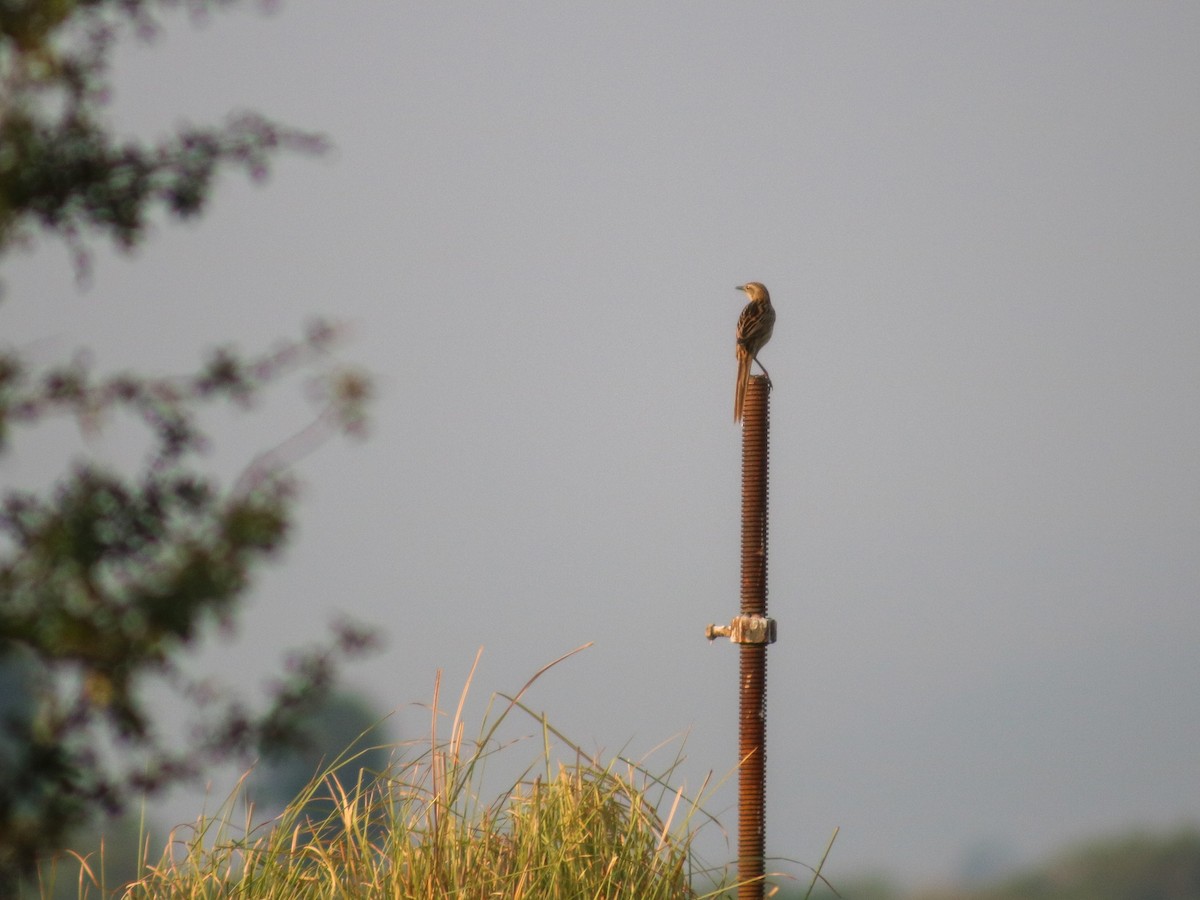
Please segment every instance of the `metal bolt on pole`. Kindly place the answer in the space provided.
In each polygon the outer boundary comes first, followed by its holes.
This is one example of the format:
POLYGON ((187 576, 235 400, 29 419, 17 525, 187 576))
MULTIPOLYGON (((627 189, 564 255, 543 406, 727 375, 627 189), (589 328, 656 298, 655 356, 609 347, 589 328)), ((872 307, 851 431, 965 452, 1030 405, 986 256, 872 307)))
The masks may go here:
POLYGON ((770 381, 761 375, 750 378, 743 409, 742 511, 741 534, 741 613, 727 626, 708 625, 707 637, 727 636, 739 646, 739 743, 738 900, 761 900, 764 894, 765 818, 766 681, 767 645, 775 641, 775 621, 767 617, 767 523, 769 403, 770 381))

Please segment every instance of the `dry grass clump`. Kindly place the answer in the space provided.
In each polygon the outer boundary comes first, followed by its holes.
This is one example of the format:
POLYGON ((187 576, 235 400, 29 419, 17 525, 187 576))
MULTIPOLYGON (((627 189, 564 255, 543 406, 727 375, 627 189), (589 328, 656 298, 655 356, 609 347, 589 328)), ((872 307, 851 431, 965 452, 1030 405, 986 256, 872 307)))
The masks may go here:
POLYGON ((484 760, 497 751, 496 729, 516 709, 533 715, 519 700, 543 669, 495 716, 489 707, 476 740, 465 742, 462 714, 469 678, 445 738, 439 735, 436 688, 430 736, 407 747, 386 773, 362 773, 357 785, 342 785, 333 774, 355 756, 337 759, 273 822, 258 828, 232 826, 241 786, 214 817, 203 818, 185 833, 178 831, 163 854, 123 895, 126 900, 249 900, 421 898, 637 898, 671 900, 699 897, 691 885, 722 880, 700 869, 690 850, 695 829, 709 820, 697 803, 666 784, 672 769, 657 775, 621 757, 604 764, 587 756, 538 717, 543 741, 538 758, 522 777, 488 803, 481 800, 484 760), (324 799, 328 815, 316 822, 304 812, 313 799, 324 799), (553 760, 553 741, 574 753, 573 763, 553 760))

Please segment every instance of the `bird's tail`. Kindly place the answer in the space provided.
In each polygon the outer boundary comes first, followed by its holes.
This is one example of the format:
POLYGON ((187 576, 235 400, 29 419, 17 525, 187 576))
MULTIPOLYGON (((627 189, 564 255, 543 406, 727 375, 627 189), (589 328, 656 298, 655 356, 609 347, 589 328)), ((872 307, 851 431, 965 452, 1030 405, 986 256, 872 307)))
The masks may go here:
POLYGON ((738 369, 735 396, 734 421, 739 423, 742 419, 744 401, 750 375, 750 355, 740 345, 737 350, 738 369))

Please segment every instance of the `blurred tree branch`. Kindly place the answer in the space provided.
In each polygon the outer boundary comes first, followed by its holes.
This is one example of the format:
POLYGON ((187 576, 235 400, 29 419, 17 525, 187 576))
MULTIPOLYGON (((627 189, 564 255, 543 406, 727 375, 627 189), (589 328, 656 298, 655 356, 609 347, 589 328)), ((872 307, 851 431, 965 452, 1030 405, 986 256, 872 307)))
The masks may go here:
MULTIPOLYGON (((206 622, 228 625, 256 570, 287 541, 297 496, 289 464, 334 434, 362 434, 371 383, 360 373, 338 368, 315 375, 317 407, 309 423, 251 461, 230 487, 195 465, 208 443, 198 413, 216 403, 246 405, 288 373, 319 367, 337 336, 337 328, 318 322, 301 338, 259 357, 247 357, 230 347, 217 350, 195 373, 166 377, 129 372, 101 377, 83 358, 39 370, 17 349, 0 347, 0 454, 11 453, 22 434, 55 416, 72 415, 86 433, 99 428, 117 411, 131 412, 150 438, 151 451, 132 476, 80 459, 44 493, 13 489, 0 496, 0 663, 20 663, 20 676, 4 685, 28 699, 6 707, 0 731, 0 895, 33 870, 41 856, 58 848, 65 832, 95 810, 118 811, 130 797, 195 775, 211 762, 289 743, 303 712, 334 688, 337 661, 364 651, 372 641, 364 630, 342 624, 329 645, 298 653, 257 712, 232 689, 188 679, 176 663, 181 650, 199 640, 206 622), (148 683, 167 685, 193 710, 192 734, 174 742, 160 734, 145 698, 148 683)), ((200 16, 231 0, 13 0, 0 4, 0 254, 42 232, 64 239, 84 274, 92 238, 106 236, 121 250, 137 245, 156 209, 181 220, 203 212, 217 171, 233 165, 259 179, 280 150, 321 151, 324 140, 248 113, 234 116, 221 126, 186 128, 154 144, 116 138, 104 120, 109 55, 116 39, 153 34, 163 12, 178 7, 200 16)))

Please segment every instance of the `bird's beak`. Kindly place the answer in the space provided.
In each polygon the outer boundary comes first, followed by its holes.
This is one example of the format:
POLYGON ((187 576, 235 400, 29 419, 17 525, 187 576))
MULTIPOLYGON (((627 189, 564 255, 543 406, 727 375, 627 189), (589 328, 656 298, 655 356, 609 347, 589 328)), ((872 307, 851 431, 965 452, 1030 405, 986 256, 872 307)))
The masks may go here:
POLYGON ((735 287, 735 290, 740 291, 745 291, 745 285, 740 285, 735 287))

